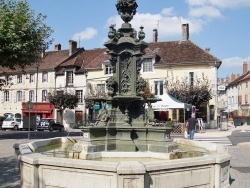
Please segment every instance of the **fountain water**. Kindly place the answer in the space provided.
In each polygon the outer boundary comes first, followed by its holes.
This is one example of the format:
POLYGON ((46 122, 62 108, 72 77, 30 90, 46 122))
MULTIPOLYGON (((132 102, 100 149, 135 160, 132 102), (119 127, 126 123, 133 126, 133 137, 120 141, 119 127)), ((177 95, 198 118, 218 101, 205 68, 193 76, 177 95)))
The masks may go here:
POLYGON ((140 75, 141 66, 144 52, 148 45, 143 41, 145 34, 141 26, 139 33, 129 24, 136 12, 137 4, 135 0, 118 0, 116 6, 117 10, 124 22, 120 29, 116 30, 113 24, 110 26, 110 30, 108 34, 109 40, 104 44, 107 48, 113 72, 113 76, 106 81, 108 93, 107 105, 108 109, 101 109, 98 116, 99 121, 93 126, 87 126, 83 128, 83 138, 57 138, 32 142, 24 145, 20 145, 20 155, 22 178, 22 186, 27 188, 36 187, 70 187, 75 188, 86 187, 90 188, 94 187, 113 188, 154 188, 171 187, 175 188, 182 187, 213 187, 220 188, 229 187, 229 167, 230 157, 223 146, 180 139, 171 140, 168 136, 173 129, 170 127, 156 127, 152 126, 153 118, 153 111, 150 104, 159 100, 151 97, 146 99, 143 96, 146 85, 145 81, 140 75), (55 144, 60 144, 64 147, 64 143, 74 143, 74 149, 67 155, 71 158, 63 158, 56 156, 51 157, 42 153, 33 153, 39 148, 52 146, 55 144), (177 144, 183 144, 206 151, 206 155, 199 155, 194 158, 183 158, 184 151, 175 151, 177 144), (148 103, 148 109, 144 110, 145 103, 148 103), (87 159, 95 159, 93 160, 80 160, 74 158, 87 159), (171 160, 169 159, 181 158, 177 160, 171 160))

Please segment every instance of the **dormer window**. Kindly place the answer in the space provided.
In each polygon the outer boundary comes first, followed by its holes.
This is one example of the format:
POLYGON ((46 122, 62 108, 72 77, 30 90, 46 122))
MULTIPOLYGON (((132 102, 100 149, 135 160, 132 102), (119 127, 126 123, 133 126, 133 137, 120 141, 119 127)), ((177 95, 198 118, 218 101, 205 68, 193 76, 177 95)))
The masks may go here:
POLYGON ((35 81, 35 75, 34 74, 30 74, 29 81, 30 83, 34 83, 35 81))
POLYGON ((73 85, 73 71, 67 71, 66 74, 66 85, 68 86, 69 85, 73 85))
POLYGON ((45 83, 43 82, 48 82, 48 72, 43 72, 42 75, 42 82, 45 83))
POLYGON ((143 72, 153 72, 153 63, 151 58, 147 58, 143 60, 143 72))
POLYGON ((108 75, 113 73, 113 72, 110 65, 108 64, 106 65, 105 66, 105 75, 108 75))
POLYGON ((17 83, 22 83, 22 75, 20 74, 21 75, 17 75, 17 83))

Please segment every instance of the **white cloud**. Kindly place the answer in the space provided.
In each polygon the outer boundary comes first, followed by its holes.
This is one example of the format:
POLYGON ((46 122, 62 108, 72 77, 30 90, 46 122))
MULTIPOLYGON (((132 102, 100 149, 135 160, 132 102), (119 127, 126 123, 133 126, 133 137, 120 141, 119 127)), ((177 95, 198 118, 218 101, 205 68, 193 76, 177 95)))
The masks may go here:
POLYGON ((208 6, 208 5, 220 8, 234 8, 250 6, 250 1, 248 0, 186 0, 186 3, 190 6, 208 6))
POLYGON ((214 18, 218 18, 223 17, 219 9, 215 7, 209 6, 202 6, 200 7, 190 8, 189 15, 193 17, 201 17, 214 18))
POLYGON ((94 38, 97 34, 97 30, 93 28, 89 28, 91 27, 87 28, 84 30, 80 32, 76 33, 72 36, 72 39, 77 41, 79 40, 83 41, 88 40, 94 38))
POLYGON ((250 68, 250 55, 249 57, 242 59, 244 58, 237 57, 227 58, 222 60, 222 64, 218 71, 220 79, 221 78, 225 78, 227 76, 231 76, 233 74, 238 74, 242 75, 243 71, 243 64, 244 62, 248 62, 248 68, 250 68))
POLYGON ((233 9, 241 7, 249 7, 250 5, 250 0, 186 0, 186 2, 189 6, 190 12, 189 10, 189 15, 195 17, 203 17, 205 16, 207 18, 219 18, 223 17, 222 12, 223 10, 228 9, 233 9))
POLYGON ((189 4, 191 6, 202 6, 206 4, 207 2, 207 0, 186 0, 187 4, 189 4))
POLYGON ((239 57, 233 57, 231 58, 227 58, 222 60, 222 66, 226 68, 226 67, 229 68, 237 68, 242 67, 242 65, 244 61, 245 60, 239 57))
POLYGON ((164 8, 161 13, 162 15, 167 16, 174 15, 174 8, 172 7, 168 8, 164 8))
MULTIPOLYGON (((146 36, 145 41, 150 42, 152 41, 153 33, 153 29, 157 28, 158 30, 158 35, 159 41, 168 40, 169 40, 169 37, 179 37, 180 40, 181 38, 181 31, 182 33, 181 24, 184 23, 189 23, 190 29, 190 34, 195 33, 199 33, 202 29, 202 25, 205 23, 201 20, 197 19, 192 19, 192 20, 179 17, 175 16, 166 16, 162 14, 143 14, 137 13, 131 22, 132 26, 139 32, 140 29, 139 29, 142 24, 144 28, 143 31, 145 32, 146 36)), ((120 28, 123 22, 120 17, 121 16, 115 16, 108 19, 107 24, 108 26, 112 24, 115 24, 117 29, 120 28)))
POLYGON ((234 8, 243 7, 250 6, 250 1, 248 0, 208 0, 208 1, 211 5, 216 6, 222 8, 234 8))

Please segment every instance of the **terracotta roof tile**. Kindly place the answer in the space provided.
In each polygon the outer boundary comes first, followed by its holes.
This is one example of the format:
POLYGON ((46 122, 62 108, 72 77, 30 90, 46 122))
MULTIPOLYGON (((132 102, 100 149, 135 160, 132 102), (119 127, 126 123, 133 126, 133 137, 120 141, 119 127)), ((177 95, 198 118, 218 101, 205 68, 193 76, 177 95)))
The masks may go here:
MULTIPOLYGON (((199 63, 217 62, 221 65, 221 60, 220 60, 204 50, 190 41, 172 41, 168 42, 165 42, 149 43, 148 49, 147 47, 145 51, 146 52, 145 57, 150 56, 148 57, 156 56, 156 60, 155 66, 159 66, 172 64, 199 63)), ((86 69, 90 69, 101 68, 102 63, 105 61, 109 60, 109 55, 105 53, 106 49, 102 48, 100 49, 87 50, 82 54, 85 62, 87 61, 88 63, 85 67, 86 69)))
MULTIPOLYGON (((44 57, 41 62, 37 62, 39 63, 39 69, 42 70, 52 70, 69 57, 69 51, 67 50, 61 50, 59 51, 54 51, 46 52, 44 57)), ((1 66, 0 70, 0 74, 2 72, 10 73, 14 73, 16 72, 23 71, 19 68, 16 68, 16 70, 11 70, 7 68, 2 68, 1 66)), ((31 65, 26 67, 24 71, 29 71, 36 70, 37 64, 38 63, 35 63, 31 65)))
POLYGON ((249 70, 248 72, 247 72, 234 80, 233 81, 228 83, 228 87, 236 85, 241 81, 249 74, 250 74, 249 70))
POLYGON ((213 56, 201 48, 190 41, 189 40, 187 41, 175 41, 165 42, 149 43, 149 47, 148 48, 155 53, 160 57, 160 60, 156 62, 155 66, 160 65, 174 64, 189 63, 193 63, 198 62, 196 63, 207 62, 213 62, 215 61, 220 62, 222 61, 213 56))

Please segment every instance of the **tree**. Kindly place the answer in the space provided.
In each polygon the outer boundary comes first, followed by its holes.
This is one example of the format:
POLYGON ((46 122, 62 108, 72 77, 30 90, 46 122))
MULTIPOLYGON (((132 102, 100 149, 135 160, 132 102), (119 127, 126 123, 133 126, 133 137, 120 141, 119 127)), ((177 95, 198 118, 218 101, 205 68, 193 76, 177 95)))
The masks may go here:
POLYGON ((150 98, 152 98, 153 97, 150 89, 149 81, 146 81, 146 85, 143 96, 145 99, 150 98))
POLYGON ((71 109, 73 109, 78 106, 79 99, 78 98, 76 94, 72 94, 67 92, 60 92, 56 93, 53 93, 48 95, 48 99, 50 103, 51 103, 56 107, 54 108, 59 109, 61 117, 61 122, 63 122, 63 113, 66 108, 71 109))
POLYGON ((30 10, 29 5, 26 0, 19 1, 11 0, 0 0, 0 66, 10 68, 10 69, 21 68, 23 69, 26 65, 30 65, 35 62, 39 62, 41 52, 47 49, 52 42, 49 38, 52 33, 52 29, 44 23, 46 17, 39 13, 36 17, 33 10, 30 10))
POLYGON ((180 81, 177 77, 174 81, 173 77, 171 80, 166 80, 166 87, 167 93, 179 100, 185 103, 192 104, 196 106, 198 106, 204 103, 207 103, 212 97, 211 86, 209 81, 208 78, 203 75, 202 76, 202 77, 197 80, 193 85, 187 82, 188 78, 184 78, 180 81))

